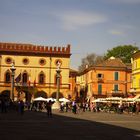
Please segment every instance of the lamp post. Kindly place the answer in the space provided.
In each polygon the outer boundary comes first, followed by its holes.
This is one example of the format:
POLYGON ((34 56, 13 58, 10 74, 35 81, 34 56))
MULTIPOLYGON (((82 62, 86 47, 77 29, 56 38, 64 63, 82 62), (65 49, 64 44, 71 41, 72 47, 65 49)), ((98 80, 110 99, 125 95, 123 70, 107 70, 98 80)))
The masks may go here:
POLYGON ((15 70, 16 70, 15 66, 15 62, 13 60, 12 65, 10 69, 12 73, 11 76, 12 77, 11 82, 11 98, 13 102, 14 100, 14 82, 15 70))
POLYGON ((56 101, 53 105, 52 108, 55 109, 60 109, 59 95, 60 91, 60 71, 61 73, 60 67, 61 63, 58 61, 57 65, 56 74, 57 90, 56 95, 56 101))

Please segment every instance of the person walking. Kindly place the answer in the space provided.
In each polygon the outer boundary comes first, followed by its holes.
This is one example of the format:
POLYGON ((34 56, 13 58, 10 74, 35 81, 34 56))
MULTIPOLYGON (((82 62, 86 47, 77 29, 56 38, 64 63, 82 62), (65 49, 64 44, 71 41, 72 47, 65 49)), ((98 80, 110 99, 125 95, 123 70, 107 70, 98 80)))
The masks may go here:
POLYGON ((47 113, 48 117, 52 117, 52 103, 50 99, 49 101, 46 105, 47 113))
POLYGON ((18 104, 18 109, 20 114, 23 115, 24 113, 24 104, 23 100, 20 100, 18 104))

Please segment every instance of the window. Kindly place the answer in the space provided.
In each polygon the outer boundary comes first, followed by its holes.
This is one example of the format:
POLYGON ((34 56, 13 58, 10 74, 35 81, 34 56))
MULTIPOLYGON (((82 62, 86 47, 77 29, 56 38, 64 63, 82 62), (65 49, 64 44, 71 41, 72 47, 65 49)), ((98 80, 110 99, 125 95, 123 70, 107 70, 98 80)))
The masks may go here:
POLYGON ((55 62, 56 67, 59 63, 60 67, 62 65, 62 61, 59 59, 58 58, 55 62))
POLYGON ((45 82, 45 76, 43 72, 42 71, 39 75, 39 84, 44 84, 45 82))
POLYGON ((43 66, 44 65, 46 64, 46 60, 42 58, 42 59, 39 60, 39 64, 43 66))
POLYGON ((5 59, 5 61, 7 64, 11 64, 12 62, 12 58, 8 57, 5 59))
POLYGON ((24 72, 22 76, 22 81, 23 85, 27 85, 28 80, 28 76, 26 72, 24 72))
POLYGON ((100 84, 98 84, 98 94, 102 94, 102 85, 100 84))
POLYGON ((5 81, 6 83, 10 83, 11 80, 10 71, 7 71, 5 75, 5 81))
POLYGON ((29 63, 29 59, 25 58, 23 60, 23 64, 27 65, 29 63))
POLYGON ((97 74, 97 78, 103 78, 103 74, 99 73, 97 74))
POLYGON ((137 60, 136 62, 135 60, 133 66, 135 70, 137 67, 137 60))
POLYGON ((114 91, 118 91, 118 84, 115 84, 114 87, 114 91))
POLYGON ((114 75, 114 80, 117 81, 118 81, 118 72, 115 72, 114 75))

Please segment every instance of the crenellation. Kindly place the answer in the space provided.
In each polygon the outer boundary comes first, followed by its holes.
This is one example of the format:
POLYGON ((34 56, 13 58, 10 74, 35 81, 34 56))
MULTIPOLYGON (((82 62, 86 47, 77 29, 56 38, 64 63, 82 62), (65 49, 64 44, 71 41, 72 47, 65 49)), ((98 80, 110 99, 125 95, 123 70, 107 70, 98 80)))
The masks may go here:
POLYGON ((57 52, 57 48, 55 46, 54 48, 54 52, 57 52))
POLYGON ((18 51, 19 53, 19 50, 24 53, 27 52, 36 52, 40 53, 38 52, 43 53, 51 53, 58 54, 56 53, 60 54, 62 53, 65 54, 70 54, 70 44, 67 45, 67 47, 63 47, 53 46, 54 47, 50 46, 43 46, 37 45, 27 44, 11 43, 0 43, 0 50, 3 50, 8 52, 9 51, 13 51, 11 52, 18 51))
POLYGON ((52 48, 51 46, 49 51, 52 52, 52 48))
POLYGON ((65 52, 65 48, 63 46, 62 48, 62 52, 65 52))
POLYGON ((68 44, 66 50, 67 53, 70 53, 70 44, 68 44))
POLYGON ((61 52, 61 47, 58 47, 58 52, 61 52))
POLYGON ((48 46, 45 47, 45 52, 48 52, 48 46))

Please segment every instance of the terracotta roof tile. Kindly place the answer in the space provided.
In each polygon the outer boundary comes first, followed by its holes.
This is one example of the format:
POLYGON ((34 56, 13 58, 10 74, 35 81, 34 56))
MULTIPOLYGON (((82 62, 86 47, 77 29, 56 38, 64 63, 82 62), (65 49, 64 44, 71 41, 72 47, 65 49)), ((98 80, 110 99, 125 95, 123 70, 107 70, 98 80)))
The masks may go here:
POLYGON ((110 67, 126 67, 126 66, 122 61, 122 60, 118 58, 113 58, 115 59, 111 59, 105 60, 105 61, 101 63, 96 65, 97 66, 110 67))

